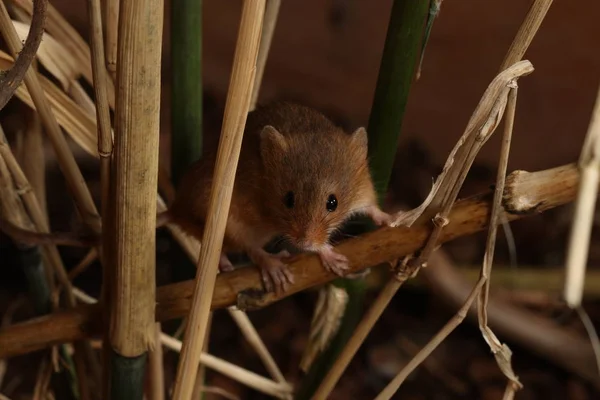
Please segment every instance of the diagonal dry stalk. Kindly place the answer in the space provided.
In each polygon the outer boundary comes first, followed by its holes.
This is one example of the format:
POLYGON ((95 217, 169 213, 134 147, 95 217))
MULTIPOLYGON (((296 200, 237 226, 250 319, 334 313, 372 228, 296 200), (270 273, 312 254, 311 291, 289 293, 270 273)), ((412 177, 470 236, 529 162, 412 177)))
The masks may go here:
POLYGON ((200 252, 196 282, 191 311, 186 326, 181 357, 178 365, 173 398, 177 400, 186 400, 191 398, 201 350, 204 340, 214 286, 217 274, 218 263, 225 231, 225 226, 228 215, 237 164, 254 82, 256 64, 265 8, 265 0, 245 0, 243 7, 228 95, 226 103, 221 138, 217 155, 207 214, 207 219, 200 252))
POLYGON ((282 0, 266 0, 265 10, 261 37, 256 69, 255 83, 253 88, 249 111, 254 110, 257 104, 259 94, 266 64, 272 40, 277 22, 281 1, 282 0))
MULTIPOLYGON (((0 109, 2 109, 13 95, 16 89, 21 83, 35 58, 36 53, 41 42, 46 16, 47 0, 35 0, 33 7, 33 15, 30 29, 26 40, 22 50, 14 53, 20 54, 16 58, 14 66, 0 75, 0 109)), ((7 41, 9 41, 10 19, 2 18, 0 21, 0 30, 7 41)), ((8 16, 4 3, 1 5, 4 15, 8 16)))
POLYGON ((563 296, 568 306, 575 309, 581 305, 588 252, 597 196, 597 190, 600 179, 600 87, 599 87, 586 137, 582 149, 578 165, 581 175, 577 198, 575 203, 573 219, 569 240, 566 263, 566 275, 563 292, 563 296))
MULTIPOLYGON (((48 134, 56 153, 59 164, 68 184, 70 190, 74 197, 80 216, 87 227, 96 233, 100 232, 101 226, 98 214, 92 198, 73 156, 46 99, 36 73, 33 69, 28 69, 25 78, 25 83, 48 134)), ((4 3, 0 3, 0 19, 3 33, 8 46, 14 56, 22 50, 22 46, 18 36, 9 16, 4 3)))

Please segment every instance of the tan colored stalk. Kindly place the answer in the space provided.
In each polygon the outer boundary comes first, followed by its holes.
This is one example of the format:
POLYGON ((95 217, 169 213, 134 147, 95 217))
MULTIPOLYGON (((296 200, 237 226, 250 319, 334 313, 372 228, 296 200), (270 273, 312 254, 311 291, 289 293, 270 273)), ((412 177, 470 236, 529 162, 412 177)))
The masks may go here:
POLYGON ((592 114, 591 119, 581 153, 578 166, 580 170, 581 176, 574 212, 568 247, 566 262, 566 277, 563 292, 563 296, 568 306, 575 309, 581 305, 591 233, 596 205, 598 184, 600 180, 600 90, 599 87, 592 114))
POLYGON ((110 227, 114 229, 112 248, 115 262, 114 291, 111 301, 111 323, 110 338, 113 349, 124 357, 138 357, 154 346, 155 269, 155 239, 159 135, 160 78, 163 16, 163 2, 159 0, 131 0, 123 3, 120 13, 117 80, 118 78, 117 111, 115 118, 114 172, 114 189, 111 206, 114 213, 110 227))
MULTIPOLYGON (((73 195, 81 217, 85 224, 94 232, 98 233, 101 229, 99 216, 90 193, 72 154, 46 99, 42 88, 34 70, 29 69, 25 77, 25 83, 50 138, 56 153, 59 164, 64 174, 70 190, 73 195)), ((14 57, 23 48, 3 2, 0 5, 0 29, 4 34, 6 42, 14 57)))
POLYGON ((260 91, 265 68, 268 57, 275 28, 277 23, 281 0, 267 0, 266 3, 261 37, 259 50, 256 69, 256 73, 249 110, 253 111, 256 107, 260 91))
MULTIPOLYGON (((149 364, 149 372, 150 377, 148 399, 151 400, 165 400, 164 370, 163 359, 163 351, 162 346, 159 345, 149 352, 149 356, 148 360, 149 364)), ((156 333, 155 341, 159 344, 162 332, 160 323, 155 323, 155 335, 156 333)))
POLYGON ((46 166, 44 151, 44 145, 42 133, 42 128, 39 117, 35 112, 29 110, 26 126, 23 137, 23 151, 20 158, 22 167, 26 177, 31 184, 36 197, 40 203, 40 208, 47 221, 46 186, 46 182, 45 178, 46 166))
POLYGON ((105 7, 104 22, 104 35, 106 39, 105 44, 106 66, 113 78, 116 76, 117 66, 118 30, 120 14, 119 10, 120 6, 120 0, 105 0, 104 3, 105 7))
POLYGON ((496 241, 497 228, 503 211, 502 204, 508 161, 516 108, 517 92, 516 81, 512 86, 509 94, 506 114, 504 135, 502 140, 496 185, 493 200, 485 254, 481 271, 481 278, 485 278, 485 283, 479 294, 478 303, 478 313, 479 325, 482 335, 490 347, 501 370, 509 380, 506 395, 511 397, 517 389, 521 389, 522 385, 513 371, 511 361, 512 351, 499 340, 488 325, 488 307, 490 280, 496 241))
POLYGON ((173 398, 177 400, 187 400, 191 397, 200 355, 204 340, 220 255, 231 198, 237 164, 254 81, 256 63, 265 7, 265 0, 245 0, 243 7, 228 95, 225 110, 221 138, 217 155, 207 215, 207 219, 199 257, 195 288, 191 311, 186 327, 181 357, 178 365, 173 398))
POLYGON ((317 399, 327 399, 333 389, 352 359, 391 300, 400 287, 419 269, 410 266, 403 262, 394 273, 393 278, 390 278, 376 299, 365 314, 351 337, 338 357, 317 389, 313 397, 317 399))
MULTIPOLYGON (((256 351, 270 375, 280 383, 287 383, 283 375, 256 330, 246 313, 233 307, 229 307, 228 311, 231 316, 248 342, 256 351)), ((167 224, 167 228, 179 243, 190 258, 193 261, 198 259, 201 246, 199 242, 192 237, 185 234, 181 231, 179 227, 173 224, 167 224)), ((163 202, 159 200, 159 212, 165 207, 163 202)))

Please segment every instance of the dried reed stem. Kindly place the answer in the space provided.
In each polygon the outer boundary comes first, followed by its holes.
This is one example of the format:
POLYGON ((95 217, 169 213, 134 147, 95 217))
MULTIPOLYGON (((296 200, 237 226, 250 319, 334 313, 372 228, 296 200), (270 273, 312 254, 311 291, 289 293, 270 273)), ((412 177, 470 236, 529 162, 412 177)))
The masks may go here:
POLYGON ((326 399, 329 395, 363 342, 395 294, 408 278, 412 277, 418 268, 410 267, 405 263, 402 263, 394 273, 393 278, 389 279, 385 286, 364 316, 358 325, 351 338, 350 338, 314 394, 312 398, 322 399, 326 399))
POLYGON ((33 111, 29 109, 28 122, 23 137, 23 150, 20 158, 22 161, 22 167, 25 174, 32 186, 32 188, 40 204, 40 206, 45 217, 48 219, 46 199, 46 183, 45 179, 46 167, 44 151, 44 147, 41 122, 39 116, 33 111))
POLYGON ((513 370, 511 363, 512 352, 507 345, 501 343, 489 326, 487 313, 490 282, 496 240, 497 228, 502 211, 502 199, 504 191, 506 174, 516 108, 517 92, 516 81, 511 88, 508 98, 505 123, 505 128, 501 146, 500 158, 497 175, 497 179, 491 211, 490 224, 483 263, 481 270, 481 278, 486 279, 478 299, 478 313, 479 325, 482 335, 488 344, 497 361, 499 367, 509 381, 507 385, 505 396, 511 396, 514 391, 523 387, 513 370))
POLYGON ((111 205, 114 211, 112 218, 114 259, 115 265, 114 290, 112 299, 110 340, 114 350, 124 357, 139 357, 154 346, 155 268, 155 238, 159 135, 160 78, 163 16, 163 0, 132 0, 121 3, 120 14, 117 77, 117 112, 115 117, 114 176, 114 191, 111 205))
POLYGON ((190 317, 187 322, 181 357, 178 366, 173 398, 177 400, 186 400, 191 397, 200 355, 203 344, 217 272, 217 268, 228 215, 235 175, 254 79, 258 49, 266 0, 246 0, 243 5, 242 14, 225 111, 222 132, 216 162, 207 215, 207 219, 200 252, 196 282, 190 317))
MULTIPOLYGON (((97 233, 101 230, 99 217, 92 198, 73 156, 46 99, 42 88, 34 70, 30 69, 26 72, 25 81, 26 85, 53 145, 60 166, 64 174, 70 190, 74 196, 75 203, 84 222, 93 232, 97 233)), ((22 45, 5 7, 4 3, 0 3, 0 22, 8 46, 14 58, 22 49, 22 45)))
MULTIPOLYGON (((35 58, 36 53, 41 42, 46 16, 47 0, 36 0, 34 3, 33 16, 30 29, 26 40, 22 50, 12 50, 15 57, 15 65, 9 70, 4 72, 0 77, 0 111, 13 95, 16 89, 21 83, 35 58)), ((1 7, 0 29, 6 41, 10 42, 10 30, 14 28, 3 1, 1 7)))
POLYGON ((253 88, 249 111, 253 111, 256 107, 260 91, 265 68, 269 53, 273 36, 277 22, 281 1, 282 0, 267 0, 265 10, 262 31, 256 68, 255 82, 253 88))
POLYGON ((549 9, 553 2, 553 0, 534 0, 509 49, 500 67, 500 72, 522 59, 525 53, 536 34, 549 9))
POLYGON ((245 338, 256 351, 270 375, 278 382, 283 384, 287 384, 287 382, 281 371, 272 357, 246 313, 240 310, 230 307, 228 309, 229 313, 241 330, 245 338))
MULTIPOLYGON (((153 350, 149 352, 149 357, 150 387, 148 395, 148 400, 165 400, 164 368, 163 363, 163 350, 161 345, 157 345, 153 350)), ((160 323, 155 323, 155 341, 159 344, 162 332, 160 323)))
POLYGON ((595 210, 600 174, 600 90, 599 87, 587 134, 582 149, 578 165, 581 175, 570 234, 566 263, 566 277, 563 292, 563 296, 568 306, 575 309, 581 305, 585 280, 585 274, 591 233, 595 210))
POLYGON ((104 22, 105 28, 104 34, 106 38, 105 46, 106 62, 106 66, 113 78, 116 76, 117 66, 118 32, 120 13, 119 11, 120 7, 120 0, 104 0, 105 8, 104 22))

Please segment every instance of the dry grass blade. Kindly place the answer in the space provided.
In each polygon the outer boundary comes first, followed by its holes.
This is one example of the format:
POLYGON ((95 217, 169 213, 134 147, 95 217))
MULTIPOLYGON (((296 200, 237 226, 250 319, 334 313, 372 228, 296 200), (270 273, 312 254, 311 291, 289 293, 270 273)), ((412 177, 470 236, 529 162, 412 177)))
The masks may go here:
POLYGON ((27 110, 27 125, 24 131, 23 138, 23 151, 19 158, 20 163, 26 176, 31 184, 34 192, 39 201, 42 212, 48 221, 46 198, 46 166, 41 122, 38 115, 32 110, 27 110))
POLYGON ((600 89, 599 87, 586 137, 581 153, 578 166, 580 170, 581 176, 569 240, 566 264, 566 276, 563 293, 563 297, 569 307, 576 308, 580 306, 584 288, 586 266, 589 249, 590 239, 596 204, 598 183, 600 182, 600 89))
POLYGON ((249 111, 255 110, 257 103, 261 87, 262 80, 272 40, 277 22, 281 1, 282 0, 267 0, 264 16, 263 25, 258 56, 256 70, 255 82, 253 88, 249 111))
POLYGON ((115 264, 114 290, 111 294, 111 324, 110 339, 113 349, 123 357, 138 357, 154 347, 155 267, 155 239, 159 135, 160 75, 162 45, 163 1, 145 0, 124 2, 120 16, 120 33, 118 51, 119 64, 117 74, 119 81, 117 97, 117 112, 115 118, 114 179, 110 228, 114 229, 111 246, 114 253, 109 261, 115 264))
POLYGON ((407 265, 408 257, 400 265, 396 267, 393 278, 389 280, 362 319, 353 334, 319 386, 314 394, 314 398, 324 399, 327 398, 340 378, 354 356, 381 315, 395 294, 407 279, 415 275, 418 269, 407 265))
MULTIPOLYGON (((64 91, 69 91, 72 85, 80 75, 77 59, 67 52, 61 43, 58 42, 55 38, 45 32, 42 37, 43 40, 38 49, 36 56, 40 62, 60 83, 64 91)), ((12 21, 17 33, 22 40, 30 29, 29 25, 25 23, 16 21, 12 21)))
MULTIPOLYGON (((25 83, 48 134, 56 153, 59 164, 67 182, 69 188, 74 197, 79 213, 87 227, 97 234, 101 229, 99 216, 90 193, 72 154, 46 99, 45 95, 36 73, 33 69, 29 69, 25 76, 25 83)), ((0 23, 8 46, 14 56, 22 50, 21 43, 3 2, 0 6, 0 23)))
POLYGON ((508 346, 502 343, 488 326, 487 317, 487 311, 491 273, 496 241, 497 228, 502 211, 502 204, 508 160, 516 107, 517 93, 517 86, 515 82, 509 93, 505 123, 505 129, 501 147, 500 158, 490 220, 490 224, 481 274, 481 278, 485 279, 485 283, 479 295, 478 310, 479 326, 483 336, 495 357, 499 367, 509 380, 506 391, 521 389, 522 385, 512 368, 511 361, 512 353, 508 346))
POLYGON ((217 155, 207 215, 207 219, 199 257, 195 288, 191 312, 186 328, 180 361, 178 365, 173 398, 177 400, 186 400, 191 397, 200 355, 203 344, 217 272, 217 268, 228 215, 237 164, 254 81, 257 56, 265 7, 265 0, 246 0, 243 6, 241 20, 231 76, 230 86, 226 104, 221 138, 217 155))
MULTIPOLYGON (((21 83, 35 58, 36 53, 41 42, 46 16, 47 0, 36 0, 33 9, 33 14, 32 23, 23 48, 18 50, 13 50, 13 54, 19 54, 13 67, 9 70, 0 75, 0 109, 2 109, 13 95, 16 89, 21 83)), ((7 42, 11 42, 11 29, 13 29, 4 1, 0 6, 2 13, 0 20, 0 30, 2 34, 7 42)))
MULTIPOLYGON (((45 30, 51 35, 67 50, 66 56, 77 60, 78 69, 88 83, 93 85, 93 79, 92 64, 90 50, 87 43, 79 34, 55 8, 50 4, 48 4, 46 25, 45 30)), ((33 9, 32 0, 9 0, 30 16, 33 9)), ((111 108, 114 108, 115 94, 115 89, 112 80, 107 82, 108 100, 111 108)), ((19 14, 19 19, 24 22, 28 21, 19 14)), ((115 52, 116 50, 116 41, 115 43, 115 52)))

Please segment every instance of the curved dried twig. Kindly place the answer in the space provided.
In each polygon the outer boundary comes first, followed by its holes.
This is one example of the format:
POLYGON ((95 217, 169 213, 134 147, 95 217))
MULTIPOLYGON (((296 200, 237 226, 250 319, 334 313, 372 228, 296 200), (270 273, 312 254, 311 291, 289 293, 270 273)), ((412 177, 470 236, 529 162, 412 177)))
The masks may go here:
MULTIPOLYGON (((41 41, 45 23, 47 6, 47 0, 34 0, 34 7, 30 30, 22 50, 16 58, 14 66, 0 75, 0 110, 5 106, 23 80, 27 72, 35 57, 41 41)), ((12 21, 2 21, 1 26, 5 23, 12 23, 12 21)), ((5 7, 3 2, 0 7, 5 7)))

